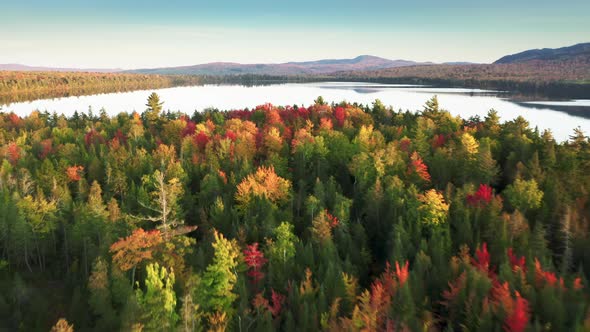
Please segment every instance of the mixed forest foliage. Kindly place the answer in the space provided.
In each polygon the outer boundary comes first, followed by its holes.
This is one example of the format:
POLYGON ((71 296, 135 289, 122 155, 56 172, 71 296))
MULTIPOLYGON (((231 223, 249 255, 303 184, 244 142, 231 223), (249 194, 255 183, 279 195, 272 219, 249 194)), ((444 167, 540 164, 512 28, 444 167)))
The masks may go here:
POLYGON ((179 74, 169 75, 127 73, 58 72, 0 71, 0 109, 3 104, 7 104, 46 98, 56 98, 73 96, 90 95, 102 93, 127 92, 128 91, 208 84, 239 84, 248 86, 287 82, 302 82, 319 81, 327 78, 318 76, 279 76, 246 74, 234 75, 185 75, 179 74))
POLYGON ((590 141, 579 129, 568 142, 555 142, 550 132, 538 133, 522 117, 502 123, 493 110, 482 118, 460 119, 439 108, 436 97, 426 103, 421 113, 395 111, 377 101, 370 106, 343 103, 328 105, 320 98, 310 107, 261 105, 249 110, 195 112, 191 116, 163 111, 165 104, 153 93, 143 114, 75 114, 71 117, 35 112, 24 118, 13 114, 0 114, 0 327, 11 330, 68 331, 226 331, 381 331, 578 331, 590 329, 589 292, 590 141))
POLYGON ((182 85, 192 85, 202 83, 203 77, 174 75, 169 76, 157 75, 146 75, 115 73, 58 72, 33 72, 11 71, 0 71, 0 105, 10 103, 45 98, 51 98, 105 93, 120 92, 147 89, 163 88, 182 85))

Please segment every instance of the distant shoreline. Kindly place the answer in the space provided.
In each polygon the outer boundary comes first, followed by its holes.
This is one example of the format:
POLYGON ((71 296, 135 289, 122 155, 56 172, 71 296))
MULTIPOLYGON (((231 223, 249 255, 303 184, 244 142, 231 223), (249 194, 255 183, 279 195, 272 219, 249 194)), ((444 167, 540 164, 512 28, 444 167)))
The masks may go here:
POLYGON ((364 77, 360 75, 320 75, 286 76, 256 75, 251 74, 218 76, 186 75, 129 74, 111 73, 49 72, 16 72, 0 71, 0 105, 6 105, 17 102, 27 102, 35 100, 133 91, 210 84, 233 84, 250 86, 287 83, 306 83, 326 81, 346 82, 347 81, 390 84, 404 84, 431 85, 437 87, 451 87, 474 88, 500 90, 529 97, 542 98, 581 99, 590 98, 590 82, 530 81, 466 79, 464 80, 441 78, 409 77, 364 77))

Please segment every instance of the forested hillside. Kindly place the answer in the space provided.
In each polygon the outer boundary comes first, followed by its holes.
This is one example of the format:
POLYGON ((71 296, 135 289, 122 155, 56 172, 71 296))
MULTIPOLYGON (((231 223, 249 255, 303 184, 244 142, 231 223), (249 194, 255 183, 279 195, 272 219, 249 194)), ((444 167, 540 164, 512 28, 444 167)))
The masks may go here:
POLYGON ((51 98, 106 93, 130 91, 134 90, 163 88, 181 85, 192 85, 202 83, 202 77, 194 76, 172 76, 105 73, 61 72, 33 72, 11 71, 0 71, 0 105, 7 103, 45 98, 51 98))
POLYGON ((566 98, 590 98, 590 54, 564 58, 544 60, 536 59, 506 63, 457 65, 445 64, 400 67, 369 71, 363 71, 343 72, 331 74, 334 79, 354 81, 375 81, 387 83, 396 83, 433 84, 445 86, 455 86, 504 90, 546 96, 566 98))
POLYGON ((553 60, 566 61, 576 59, 576 58, 590 60, 590 43, 581 43, 575 45, 553 49, 549 48, 527 50, 522 52, 510 55, 507 55, 495 61, 496 64, 507 63, 515 63, 536 60, 553 60))
POLYGON ((557 143, 549 132, 538 133, 522 118, 504 122, 492 110, 483 118, 460 119, 439 108, 436 98, 427 101, 421 113, 396 112, 377 101, 372 106, 324 103, 321 97, 308 107, 261 105, 249 110, 220 111, 210 110, 190 115, 162 112, 162 101, 153 93, 143 114, 76 114, 72 117, 34 112, 23 118, 13 114, 0 114, 0 330, 54 331, 266 331, 274 329, 288 331, 576 331, 590 330, 589 293, 590 140, 577 129, 566 143, 557 143))

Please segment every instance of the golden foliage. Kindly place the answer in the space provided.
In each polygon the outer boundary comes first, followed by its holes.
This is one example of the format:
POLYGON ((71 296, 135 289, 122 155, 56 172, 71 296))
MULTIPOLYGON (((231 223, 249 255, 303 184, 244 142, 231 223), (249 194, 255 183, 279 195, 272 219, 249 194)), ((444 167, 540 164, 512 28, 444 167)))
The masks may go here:
POLYGON ((60 318, 56 324, 52 327, 51 332, 74 332, 74 329, 73 324, 69 324, 67 320, 63 318, 60 318))
POLYGON ((418 195, 418 199, 422 204, 418 209, 423 213, 422 217, 422 221, 428 224, 435 225, 443 223, 446 219, 449 208, 449 204, 445 203, 443 194, 434 189, 432 189, 423 194, 418 195))
POLYGON ((475 155, 478 151, 479 147, 479 143, 476 140, 472 135, 468 133, 464 133, 461 137, 461 143, 468 155, 475 155))
POLYGON ((342 272, 342 277, 346 292, 347 298, 353 304, 357 296, 358 280, 357 278, 344 272, 342 272))
POLYGON ((247 176, 237 187, 236 200, 240 206, 246 206, 250 203, 252 196, 265 198, 274 203, 278 203, 286 201, 288 199, 291 186, 290 181, 278 176, 275 172, 274 167, 265 167, 263 166, 258 168, 256 172, 247 176))
POLYGON ((119 267, 122 271, 126 271, 134 267, 144 260, 151 259, 154 248, 163 242, 163 241, 160 231, 156 230, 146 232, 140 228, 134 231, 131 235, 112 244, 110 248, 110 252, 113 253, 113 263, 119 267))

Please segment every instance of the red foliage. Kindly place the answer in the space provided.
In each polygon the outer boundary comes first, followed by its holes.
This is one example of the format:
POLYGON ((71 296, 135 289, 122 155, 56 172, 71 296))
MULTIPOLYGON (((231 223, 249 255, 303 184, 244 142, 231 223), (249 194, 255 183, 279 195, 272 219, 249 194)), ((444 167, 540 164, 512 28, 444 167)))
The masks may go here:
POLYGON ((325 213, 327 218, 330 224, 330 227, 334 228, 338 226, 339 224, 339 220, 337 217, 330 214, 326 208, 325 213))
POLYGON ((304 120, 309 118, 310 112, 307 108, 303 107, 294 107, 288 106, 279 113, 282 119, 282 121, 292 127, 299 119, 304 120))
POLYGON ((75 182, 81 180, 81 173, 83 172, 84 168, 83 166, 71 166, 66 169, 66 174, 69 180, 73 182, 75 182))
MULTIPOLYGON (((537 258, 535 258, 535 278, 536 282, 539 287, 543 284, 546 284, 552 287, 556 285, 558 279, 555 274, 554 272, 544 271, 542 268, 541 264, 537 258)), ((563 279, 560 278, 560 284, 563 288, 563 279)))
POLYGON ((266 264, 267 260, 262 252, 258 250, 258 243, 251 244, 253 245, 248 245, 246 249, 243 250, 244 258, 246 265, 249 267, 248 276, 252 278, 252 282, 256 284, 264 277, 264 273, 261 272, 261 269, 264 264, 266 264))
POLYGON ((237 136, 235 132, 229 129, 227 129, 225 133, 224 138, 230 139, 230 140, 235 142, 237 138, 237 136))
POLYGON ((444 299, 441 303, 447 307, 451 307, 460 292, 463 288, 465 284, 466 280, 466 273, 464 270, 457 279, 452 282, 448 282, 449 290, 444 290, 442 295, 444 299))
POLYGON ((20 126, 21 122, 22 121, 20 117, 14 113, 10 113, 8 117, 10 122, 11 123, 13 127, 17 128, 20 126))
POLYGON ((329 130, 333 129, 333 123, 331 119, 329 118, 321 118, 320 121, 320 128, 325 130, 329 130))
POLYGON ((396 270, 396 275, 398 279, 399 285, 402 286, 407 280, 409 276, 409 270, 408 272, 409 264, 409 263, 406 259, 404 266, 400 268, 399 264, 396 260, 395 266, 396 270))
POLYGON ((475 253, 476 259, 472 259, 472 264, 483 272, 488 273, 489 273, 490 254, 489 254, 486 241, 485 241, 481 247, 482 248, 477 248, 475 253))
POLYGON ((408 138, 403 138, 399 143, 400 149, 405 152, 409 152, 409 149, 411 144, 411 140, 408 138))
POLYGON ((19 160, 21 157, 21 150, 15 142, 12 142, 8 144, 7 151, 7 157, 9 161, 12 165, 16 165, 16 164, 19 160))
POLYGON ((264 132, 263 130, 257 129, 257 131, 255 135, 255 139, 256 149, 261 149, 264 145, 264 132))
POLYGON ((100 133, 95 129, 91 129, 90 131, 85 134, 84 139, 86 146, 87 146, 104 143, 104 139, 100 133))
POLYGON ((519 258, 515 255, 513 253, 513 248, 508 248, 507 253, 511 267, 514 272, 519 271, 527 272, 526 271, 526 261, 524 255, 519 258))
POLYGON ((195 137, 194 139, 195 143, 200 149, 204 149, 208 143, 210 139, 208 135, 202 131, 200 131, 195 137))
POLYGON ((183 138, 187 136, 191 136, 195 133, 196 129, 196 124, 192 121, 188 119, 186 119, 186 124, 182 131, 181 130, 181 135, 183 138))
POLYGON ((401 137, 402 133, 403 134, 405 127, 403 126, 398 126, 393 128, 395 128, 396 137, 398 138, 401 137))
POLYGON ((127 139, 126 135, 123 134, 120 129, 119 130, 118 128, 113 137, 113 140, 117 139, 119 143, 125 145, 127 141, 127 139))
POLYGON ((272 109, 265 110, 265 116, 266 124, 269 125, 273 125, 282 123, 282 120, 280 115, 278 111, 269 104, 271 108, 272 109))
POLYGON ((443 147, 446 142, 446 137, 442 134, 437 134, 439 135, 435 135, 435 136, 432 143, 433 148, 443 147))
POLYGON ((414 152, 411 157, 411 164, 408 168, 408 174, 412 174, 413 173, 415 174, 424 181, 429 182, 430 182, 431 178, 429 173, 428 172, 428 167, 424 163, 422 159, 418 154, 417 152, 414 152))
POLYGON ((582 279, 580 277, 576 277, 573 282, 573 289, 576 290, 581 290, 583 287, 582 283, 582 279))
POLYGON ((347 115, 346 111, 343 107, 339 106, 335 108, 333 112, 334 117, 336 120, 336 124, 339 126, 337 127, 341 127, 344 125, 347 115))
POLYGON ((504 330, 508 332, 520 332, 525 331, 529 321, 529 308, 528 301, 520 296, 519 292, 516 292, 516 298, 514 302, 512 313, 507 317, 505 321, 504 330))
POLYGON ((234 110, 227 112, 226 118, 227 117, 228 119, 232 119, 236 118, 242 120, 249 120, 252 114, 252 112, 248 110, 234 110))
POLYGON ((504 312, 511 313, 513 310, 513 300, 511 296, 510 288, 508 282, 501 283, 497 282, 493 282, 492 287, 490 291, 490 295, 493 305, 497 308, 501 308, 504 312))
POLYGON ((227 177, 225 172, 221 170, 218 170, 218 174, 220 178, 221 178, 225 185, 226 183, 227 185, 227 177))
POLYGON ((42 141, 41 140, 40 145, 41 148, 38 155, 40 159, 45 159, 49 154, 53 153, 52 139, 46 139, 42 141))
POLYGON ((113 150, 118 150, 120 147, 121 146, 120 142, 118 138, 114 137, 108 144, 109 147, 113 150))
POLYGON ((389 297, 393 297, 394 296, 397 289, 397 285, 395 279, 396 274, 393 270, 392 272, 391 266, 389 262, 386 262, 386 265, 385 270, 379 278, 374 282, 379 282, 380 284, 383 288, 385 292, 385 293, 389 295, 389 297))
POLYGON ((285 298, 285 296, 279 293, 274 291, 274 289, 271 289, 271 298, 272 306, 269 307, 269 311, 271 312, 273 316, 277 317, 280 313, 282 309, 282 305, 283 305, 285 298))
POLYGON ((256 110, 258 110, 269 111, 273 109, 273 105, 270 103, 264 103, 266 104, 259 105, 254 108, 256 110))
POLYGON ((468 203, 472 206, 477 206, 486 205, 491 202, 492 198, 493 198, 492 189, 489 185, 485 184, 480 184, 478 190, 473 194, 468 194, 466 197, 468 203))

